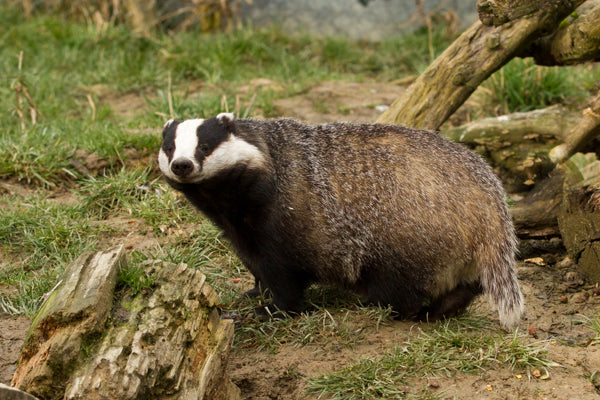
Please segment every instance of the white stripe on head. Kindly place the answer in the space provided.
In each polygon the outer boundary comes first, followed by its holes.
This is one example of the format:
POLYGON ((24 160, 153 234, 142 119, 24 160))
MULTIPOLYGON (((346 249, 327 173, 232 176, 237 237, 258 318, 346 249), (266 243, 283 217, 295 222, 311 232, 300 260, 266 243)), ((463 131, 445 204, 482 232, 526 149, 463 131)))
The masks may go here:
POLYGON ((264 154, 255 146, 231 134, 228 139, 222 143, 208 156, 204 160, 201 175, 202 179, 207 179, 216 176, 222 171, 226 170, 233 167, 238 164, 245 164, 250 167, 260 167, 264 165, 265 159, 264 154))
POLYGON ((175 160, 179 158, 183 158, 193 161, 196 167, 195 153, 198 144, 197 129, 204 121, 204 119, 192 119, 181 122, 176 129, 174 143, 175 141, 175 149, 171 160, 175 160))

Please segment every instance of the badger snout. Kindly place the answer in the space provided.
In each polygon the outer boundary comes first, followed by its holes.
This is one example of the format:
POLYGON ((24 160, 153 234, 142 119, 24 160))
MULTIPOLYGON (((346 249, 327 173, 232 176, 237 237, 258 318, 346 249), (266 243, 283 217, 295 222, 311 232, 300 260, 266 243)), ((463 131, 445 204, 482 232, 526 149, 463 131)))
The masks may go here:
POLYGON ((194 163, 190 160, 186 158, 179 158, 172 161, 170 168, 173 173, 177 176, 181 178, 185 178, 189 176, 194 170, 194 163))

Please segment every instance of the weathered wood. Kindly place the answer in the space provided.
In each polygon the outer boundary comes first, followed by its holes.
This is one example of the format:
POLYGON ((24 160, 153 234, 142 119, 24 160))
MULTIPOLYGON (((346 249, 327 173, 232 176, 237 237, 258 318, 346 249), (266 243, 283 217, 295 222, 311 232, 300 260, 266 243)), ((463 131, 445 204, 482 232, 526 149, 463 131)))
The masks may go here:
POLYGON ((239 399, 239 389, 229 381, 226 369, 233 332, 233 321, 221 320, 217 308, 219 298, 206 282, 203 274, 182 264, 177 265, 158 261, 145 263, 140 266, 151 287, 136 293, 122 289, 115 294, 115 284, 119 265, 126 261, 121 246, 107 252, 82 256, 65 271, 63 281, 50 297, 34 321, 12 384, 43 399, 239 399))
POLYGON ((62 398, 66 381, 78 363, 82 347, 88 339, 102 331, 112 305, 112 298, 117 279, 119 265, 123 258, 123 247, 119 246, 104 252, 82 255, 64 272, 61 283, 48 298, 34 319, 26 338, 16 372, 10 384, 44 399, 62 398))
POLYGON ((577 265, 578 272, 591 283, 600 283, 600 161, 594 161, 579 170, 581 179, 569 181, 565 183, 561 208, 558 217, 558 222, 562 238, 570 257, 577 265))
POLYGON ((580 115, 576 123, 570 126, 564 139, 564 143, 552 149, 549 154, 550 159, 555 163, 561 162, 567 159, 577 152, 582 150, 584 146, 594 138, 600 135, 600 90, 596 97, 590 102, 588 106, 580 115))
POLYGON ((529 42, 541 36, 543 32, 550 32, 583 1, 579 0, 562 1, 549 0, 538 3, 538 9, 533 13, 500 26, 485 26, 480 21, 476 22, 454 41, 380 117, 377 122, 394 123, 427 129, 438 129, 441 125, 471 94, 482 82, 517 54, 521 52, 529 42))
POLYGON ((552 34, 535 41, 525 50, 521 56, 532 56, 537 64, 550 66, 555 65, 571 65, 591 61, 600 61, 600 0, 588 0, 575 10, 574 17, 570 17, 562 23, 560 28, 552 34))
POLYGON ((445 137, 455 141, 467 144, 478 144, 484 142, 498 142, 521 143, 539 139, 545 140, 550 139, 556 139, 563 142, 567 136, 568 129, 577 123, 581 117, 579 113, 572 112, 563 106, 555 105, 546 108, 527 112, 521 112, 500 116, 480 119, 455 128, 442 131, 441 134, 445 137))
POLYGON ((562 199, 562 190, 565 180, 570 182, 580 180, 580 174, 571 163, 566 163, 553 170, 549 177, 538 184, 528 193, 526 197, 515 206, 509 209, 518 234, 519 238, 532 238, 556 236, 560 233, 558 225, 558 217, 560 210, 562 199))
POLYGON ((535 12, 539 6, 539 2, 530 0, 477 0, 476 7, 478 12, 479 20, 485 25, 492 25, 497 26, 535 12))

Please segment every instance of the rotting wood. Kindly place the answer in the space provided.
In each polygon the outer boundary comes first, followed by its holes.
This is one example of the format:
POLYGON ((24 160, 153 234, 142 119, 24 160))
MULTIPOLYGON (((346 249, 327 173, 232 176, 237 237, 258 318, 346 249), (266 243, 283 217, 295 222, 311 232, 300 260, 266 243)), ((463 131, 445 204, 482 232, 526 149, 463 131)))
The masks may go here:
POLYGON ((150 286, 136 294, 122 288, 115 292, 118 269, 127 262, 121 245, 106 252, 83 255, 65 271, 62 282, 48 299, 30 328, 12 385, 44 399, 216 399, 239 400, 239 389, 229 380, 226 368, 233 334, 233 320, 220 320, 217 307, 219 297, 207 283, 203 274, 186 266, 156 261, 143 263, 140 267, 150 286))
MULTIPOLYGON (((558 218, 558 222, 562 238, 570 257, 577 265, 578 272, 589 282, 593 284, 600 282, 600 161, 596 160, 578 169, 576 179, 565 180, 562 202, 558 218)), ((566 161, 563 165, 571 162, 566 161)), ((591 154, 595 159, 595 155, 591 154)))
POLYGON ((118 267, 123 258, 123 247, 119 246, 104 252, 82 254, 63 274, 61 283, 47 299, 34 319, 26 339, 11 385, 45 399, 62 398, 66 381, 78 362, 82 347, 87 339, 101 332, 108 317, 112 303, 112 298, 118 275, 118 267))

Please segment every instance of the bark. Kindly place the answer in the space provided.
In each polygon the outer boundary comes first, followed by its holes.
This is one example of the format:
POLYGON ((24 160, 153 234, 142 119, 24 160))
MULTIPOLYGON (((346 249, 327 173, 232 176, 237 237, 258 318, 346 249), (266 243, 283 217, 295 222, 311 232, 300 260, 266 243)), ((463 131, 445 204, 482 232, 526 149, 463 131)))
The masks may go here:
POLYGON ((536 39, 545 32, 553 31, 563 19, 571 13, 583 0, 560 1, 549 0, 537 5, 536 11, 523 17, 499 26, 486 26, 478 21, 470 27, 442 53, 392 105, 380 117, 377 122, 401 124, 426 129, 438 129, 441 125, 471 94, 481 83, 508 61, 521 52, 529 42, 536 39))
POLYGON ((444 137, 467 144, 476 144, 484 142, 499 142, 522 143, 537 139, 566 141, 568 128, 579 122, 581 117, 579 113, 575 113, 560 105, 555 105, 543 109, 526 112, 521 112, 503 116, 480 119, 455 128, 450 129, 440 132, 444 137))
MULTIPOLYGON (((568 182, 565 186, 558 220, 561 236, 571 259, 576 262, 578 271, 589 283, 600 283, 600 172, 594 175, 578 182, 568 182)), ((600 162, 594 162, 596 171, 600 170, 600 162)), ((585 178, 585 171, 582 176, 585 178)))
POLYGON ((559 29, 552 34, 535 41, 521 56, 532 56, 538 65, 569 65, 581 63, 588 61, 600 61, 600 0, 588 0, 575 10, 574 17, 570 17, 562 23, 559 29))
POLYGON ((136 294, 124 289, 115 290, 119 267, 126 262, 121 246, 105 252, 82 256, 66 270, 62 282, 49 298, 35 318, 25 343, 12 385, 45 399, 239 399, 239 389, 231 383, 226 372, 226 368, 233 331, 233 321, 220 319, 216 306, 220 299, 206 283, 204 275, 181 264, 150 262, 142 265, 144 274, 152 282, 151 287, 136 294))
POLYGON ((477 0, 476 5, 480 21, 485 25, 491 26, 489 25, 497 26, 513 20, 517 19, 534 12, 538 9, 539 5, 538 1, 524 0, 477 0))

